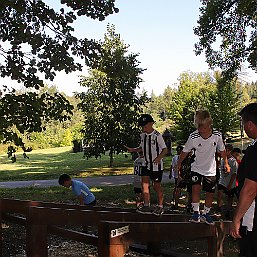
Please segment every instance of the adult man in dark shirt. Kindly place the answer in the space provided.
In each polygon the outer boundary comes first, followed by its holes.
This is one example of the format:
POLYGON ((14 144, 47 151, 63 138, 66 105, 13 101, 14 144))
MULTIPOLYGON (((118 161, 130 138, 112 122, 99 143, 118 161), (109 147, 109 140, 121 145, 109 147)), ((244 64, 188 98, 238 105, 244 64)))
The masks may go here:
POLYGON ((241 117, 245 132, 248 136, 254 140, 248 147, 243 158, 239 168, 239 174, 241 174, 239 178, 239 189, 241 188, 239 199, 235 214, 233 220, 231 228, 231 235, 235 238, 241 238, 240 232, 240 228, 241 220, 243 217, 242 225, 247 227, 245 241, 247 244, 247 250, 244 254, 244 256, 249 257, 257 257, 257 246, 256 242, 257 234, 257 171, 257 109, 257 103, 251 103, 243 108, 239 114, 241 117))

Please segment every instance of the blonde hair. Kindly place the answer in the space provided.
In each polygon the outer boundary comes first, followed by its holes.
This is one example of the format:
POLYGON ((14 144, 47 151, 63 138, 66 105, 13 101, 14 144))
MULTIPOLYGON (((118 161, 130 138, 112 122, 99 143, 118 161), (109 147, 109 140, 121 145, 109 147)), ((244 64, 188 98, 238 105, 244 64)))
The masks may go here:
POLYGON ((195 113, 194 119, 194 123, 196 127, 197 128, 198 128, 204 125, 209 125, 211 126, 213 122, 213 121, 208 111, 206 110, 197 110, 195 113))

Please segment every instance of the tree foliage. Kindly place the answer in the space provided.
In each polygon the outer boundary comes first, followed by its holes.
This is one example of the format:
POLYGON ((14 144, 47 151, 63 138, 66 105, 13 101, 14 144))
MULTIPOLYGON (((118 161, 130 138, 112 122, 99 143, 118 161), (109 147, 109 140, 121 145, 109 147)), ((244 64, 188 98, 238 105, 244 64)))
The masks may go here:
POLYGON ((240 69, 243 62, 247 60, 249 63, 252 69, 256 70, 257 66, 257 39, 256 35, 257 31, 257 4, 256 0, 201 0, 202 4, 200 11, 200 17, 198 21, 198 25, 194 30, 195 34, 199 37, 199 41, 195 46, 197 56, 203 52, 204 52, 208 63, 211 68, 220 67, 226 78, 232 79, 240 69))
POLYGON ((212 116, 213 120, 213 126, 217 129, 222 132, 224 138, 227 138, 229 132, 233 132, 237 131, 240 125, 239 120, 238 112, 242 107, 240 104, 241 101, 242 91, 236 84, 236 80, 230 81, 231 82, 226 82, 221 78, 220 74, 216 74, 216 86, 215 90, 211 93, 210 97, 209 106, 207 106, 212 116))
POLYGON ((172 102, 171 107, 168 111, 170 118, 174 120, 175 124, 173 129, 173 133, 177 139, 182 141, 186 140, 188 136, 195 128, 193 122, 194 113, 198 109, 202 108, 206 108, 209 100, 209 96, 210 92, 214 89, 212 82, 212 77, 207 73, 199 73, 185 72, 180 75, 178 88, 173 98, 172 102))
POLYGON ((106 151, 110 151, 110 166, 112 166, 112 157, 114 153, 121 153, 124 149, 123 144, 135 144, 135 140, 138 140, 138 132, 137 121, 143 105, 146 99, 146 95, 137 95, 136 91, 139 87, 141 80, 140 76, 144 70, 138 66, 137 54, 132 53, 128 53, 128 46, 120 39, 120 35, 116 34, 114 26, 108 26, 101 49, 101 56, 96 68, 90 70, 89 76, 81 78, 81 84, 87 88, 87 92, 78 94, 78 97, 82 100, 79 106, 83 112, 85 117, 83 132, 86 140, 89 146, 85 154, 87 158, 93 156, 98 157, 106 151))
POLYGON ((64 71, 67 73, 82 69, 82 64, 75 58, 84 60, 85 64, 93 66, 97 62, 96 60, 100 50, 100 45, 90 38, 79 39, 73 35, 74 30, 72 24, 78 16, 84 15, 94 19, 102 20, 108 15, 119 10, 114 5, 114 0, 97 0, 93 1, 61 0, 62 8, 57 11, 45 4, 44 1, 25 0, 5 0, 0 3, 0 76, 10 78, 20 83, 31 90, 21 94, 17 94, 9 85, 3 85, 0 94, 0 137, 6 141, 13 141, 20 146, 24 144, 13 128, 14 127, 21 133, 35 131, 43 131, 43 120, 57 119, 60 121, 67 119, 72 110, 72 106, 63 95, 57 92, 53 96, 47 92, 40 94, 36 91, 45 84, 42 78, 53 80, 57 71, 64 71))

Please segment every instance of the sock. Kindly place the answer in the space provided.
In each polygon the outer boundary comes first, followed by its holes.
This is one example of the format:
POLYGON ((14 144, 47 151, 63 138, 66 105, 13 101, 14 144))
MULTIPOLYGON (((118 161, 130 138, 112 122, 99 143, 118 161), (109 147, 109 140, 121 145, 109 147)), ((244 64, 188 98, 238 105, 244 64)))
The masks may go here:
POLYGON ((194 212, 198 212, 199 214, 199 203, 192 203, 193 210, 194 212))
POLYGON ((204 206, 203 214, 205 215, 206 214, 210 212, 211 207, 208 207, 204 206))

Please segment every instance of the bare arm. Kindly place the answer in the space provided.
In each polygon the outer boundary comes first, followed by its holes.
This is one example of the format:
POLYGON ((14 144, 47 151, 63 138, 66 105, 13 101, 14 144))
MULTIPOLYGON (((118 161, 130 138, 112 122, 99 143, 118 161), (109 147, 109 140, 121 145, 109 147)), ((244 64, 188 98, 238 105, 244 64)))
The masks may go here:
POLYGON ((228 172, 229 174, 230 170, 230 167, 228 163, 227 155, 225 150, 223 151, 221 151, 220 154, 224 161, 224 167, 227 173, 228 172))
POLYGON ((163 148, 161 152, 153 161, 153 163, 160 164, 162 158, 165 157, 168 151, 167 148, 163 148))
POLYGON ((231 177, 230 181, 228 185, 227 189, 230 190, 233 183, 236 178, 236 173, 234 173, 231 177))
POLYGON ((132 152, 142 152, 142 148, 140 147, 132 148, 125 145, 124 146, 127 150, 127 151, 131 153, 132 152))
POLYGON ((188 153, 182 151, 179 157, 179 159, 177 165, 178 172, 178 176, 180 176, 181 165, 184 159, 187 157, 188 153))
POLYGON ((244 215, 249 208, 255 198, 257 194, 257 182, 247 179, 246 179, 244 183, 244 185, 240 193, 239 201, 237 206, 233 220, 231 227, 230 234, 235 238, 239 238, 241 237, 239 233, 240 223, 241 220, 244 215))
POLYGON ((80 203, 80 205, 84 205, 84 200, 83 195, 80 195, 79 194, 78 199, 80 203))

